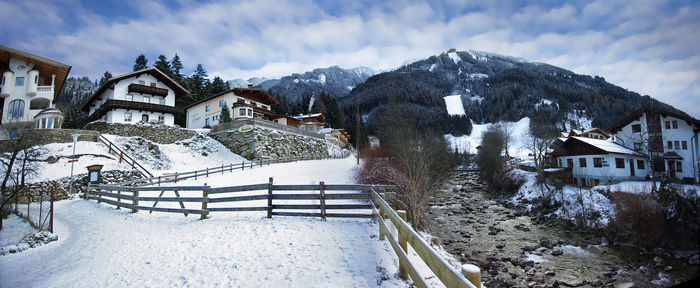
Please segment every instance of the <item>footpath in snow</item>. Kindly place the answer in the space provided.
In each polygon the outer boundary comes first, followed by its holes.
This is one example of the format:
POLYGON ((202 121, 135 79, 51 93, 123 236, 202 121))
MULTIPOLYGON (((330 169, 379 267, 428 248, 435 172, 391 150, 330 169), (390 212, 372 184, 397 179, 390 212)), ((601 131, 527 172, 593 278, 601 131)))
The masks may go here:
MULTIPOLYGON (((180 214, 147 213, 142 211, 134 214, 105 204, 78 199, 56 202, 55 231, 59 236, 58 241, 20 253, 0 257, 0 287, 94 287, 137 286, 178 287, 191 286, 204 287, 227 286, 256 287, 407 287, 407 283, 397 279, 397 261, 387 241, 379 241, 377 224, 365 219, 334 219, 323 221, 317 218, 265 218, 264 213, 216 213, 206 220, 198 220, 195 214, 187 218, 180 214)), ((212 186, 225 186, 266 182, 269 177, 275 177, 275 183, 293 184, 326 183, 346 183, 350 181, 354 167, 354 158, 332 160, 307 161, 274 165, 192 181, 199 186, 205 181, 212 186)))

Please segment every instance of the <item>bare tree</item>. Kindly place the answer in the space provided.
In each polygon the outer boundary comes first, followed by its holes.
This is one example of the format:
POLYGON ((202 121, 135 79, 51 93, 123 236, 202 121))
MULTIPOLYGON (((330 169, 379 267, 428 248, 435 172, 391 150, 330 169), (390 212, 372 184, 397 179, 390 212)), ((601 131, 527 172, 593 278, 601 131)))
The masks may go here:
POLYGON ((551 136, 538 136, 529 129, 524 137, 525 141, 525 147, 531 152, 533 156, 536 169, 539 177, 541 177, 545 166, 545 159, 547 151, 554 142, 556 138, 551 136))
POLYGON ((25 186, 27 178, 36 172, 36 168, 33 163, 36 159, 39 152, 34 146, 35 141, 33 135, 33 122, 14 121, 0 125, 0 133, 4 134, 10 139, 1 142, 0 147, 1 154, 0 161, 4 175, 0 189, 0 231, 2 228, 2 220, 6 217, 9 212, 8 206, 11 202, 25 186), (8 184, 12 184, 11 189, 8 184))

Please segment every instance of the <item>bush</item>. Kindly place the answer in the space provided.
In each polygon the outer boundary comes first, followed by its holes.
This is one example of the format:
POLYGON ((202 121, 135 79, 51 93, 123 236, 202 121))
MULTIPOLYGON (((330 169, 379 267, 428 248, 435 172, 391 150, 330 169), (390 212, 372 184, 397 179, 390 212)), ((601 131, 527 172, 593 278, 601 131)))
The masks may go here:
POLYGON ((663 208, 655 200, 653 196, 649 195, 640 195, 622 192, 616 192, 613 197, 613 202, 616 208, 615 210, 616 216, 609 226, 611 237, 618 240, 627 240, 638 246, 645 247, 654 247, 662 244, 663 240, 668 233, 668 228, 665 224, 665 214, 663 208))

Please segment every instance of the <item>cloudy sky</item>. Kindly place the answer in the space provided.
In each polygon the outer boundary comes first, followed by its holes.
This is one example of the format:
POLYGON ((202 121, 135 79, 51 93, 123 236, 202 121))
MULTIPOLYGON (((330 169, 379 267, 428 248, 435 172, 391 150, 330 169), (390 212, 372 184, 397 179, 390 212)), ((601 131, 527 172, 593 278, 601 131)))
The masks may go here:
POLYGON ((558 2, 537 0, 535 5, 516 1, 473 1, 451 0, 436 2, 392 0, 388 1, 341 1, 331 0, 309 1, 201 1, 179 0, 168 1, 130 0, 83 1, 75 0, 40 1, 36 0, 0 0, 0 40, 1 44, 50 58, 72 66, 71 76, 99 77, 106 69, 116 75, 130 70, 137 55, 143 53, 151 62, 161 53, 171 58, 177 52, 189 73, 197 63, 203 64, 211 77, 220 76, 225 79, 260 77, 278 77, 315 68, 336 65, 346 68, 364 66, 379 70, 392 69, 411 59, 425 58, 450 49, 487 51, 555 65, 583 74, 603 76, 608 81, 644 95, 650 95, 700 118, 700 4, 695 1, 619 1, 615 0, 558 2))

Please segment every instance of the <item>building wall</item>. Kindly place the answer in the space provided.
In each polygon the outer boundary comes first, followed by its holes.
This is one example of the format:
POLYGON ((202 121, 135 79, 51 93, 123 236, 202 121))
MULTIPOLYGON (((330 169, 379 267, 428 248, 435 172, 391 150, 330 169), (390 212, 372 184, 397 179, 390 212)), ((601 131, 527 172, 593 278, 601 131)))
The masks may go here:
POLYGON ((170 126, 174 126, 174 117, 172 114, 156 112, 134 110, 120 109, 115 109, 108 112, 101 118, 106 122, 110 123, 131 124, 135 124, 141 122, 142 118, 142 115, 149 115, 149 122, 156 122, 159 116, 164 116, 163 124, 170 126), (131 121, 127 122, 124 118, 126 113, 131 113, 132 115, 131 121))
MULTIPOLYGON (((175 94, 174 90, 150 74, 147 73, 121 80, 114 84, 114 89, 109 88, 105 90, 101 96, 102 100, 94 100, 95 106, 90 108, 89 114, 91 114, 107 101, 111 99, 118 100, 127 100, 127 95, 131 95, 131 101, 169 106, 175 107, 175 94), (139 84, 139 81, 143 81, 143 85, 149 86, 153 83, 157 83, 155 87, 167 89, 169 93, 165 97, 147 94, 135 93, 137 92, 128 93, 128 86, 131 84, 139 84), (162 99, 165 103, 160 103, 162 99)), ((164 124, 170 126, 174 126, 174 115, 167 113, 153 112, 147 111, 129 110, 132 114, 132 122, 124 122, 124 114, 128 111, 125 109, 116 109, 107 113, 102 119, 110 123, 134 124, 140 121, 143 114, 149 115, 149 122, 157 121, 159 115, 164 115, 164 124)))
POLYGON ((601 154, 597 155, 584 155, 556 157, 557 167, 568 167, 572 168, 572 176, 577 179, 579 185, 582 185, 581 178, 585 178, 587 186, 591 185, 591 179, 596 179, 602 183, 614 180, 619 181, 619 180, 642 179, 647 176, 649 168, 649 161, 642 157, 630 155, 614 154, 601 154), (623 168, 616 168, 616 158, 623 158, 625 164, 623 168), (594 158, 602 158, 603 167, 594 167, 594 158), (629 164, 630 159, 634 161, 634 166, 635 176, 631 176, 629 164), (580 167, 579 158, 586 158, 586 167, 580 167), (640 170, 637 166, 638 159, 644 161, 644 168, 640 170), (568 159, 572 159, 573 166, 568 165, 568 159))
MULTIPOLYGON (((232 91, 187 108, 186 113, 187 118, 186 121, 186 128, 195 129, 206 127, 206 119, 209 119, 210 126, 218 125, 219 123, 218 115, 220 115, 221 109, 218 101, 223 100, 233 114, 231 119, 239 118, 237 109, 232 108, 233 104, 241 100, 247 104, 254 105, 258 107, 262 107, 263 109, 270 110, 270 106, 259 102, 235 95, 232 91), (210 108, 210 111, 206 111, 206 107, 208 104, 210 108)), ((245 117, 249 119, 253 117, 245 117)))

